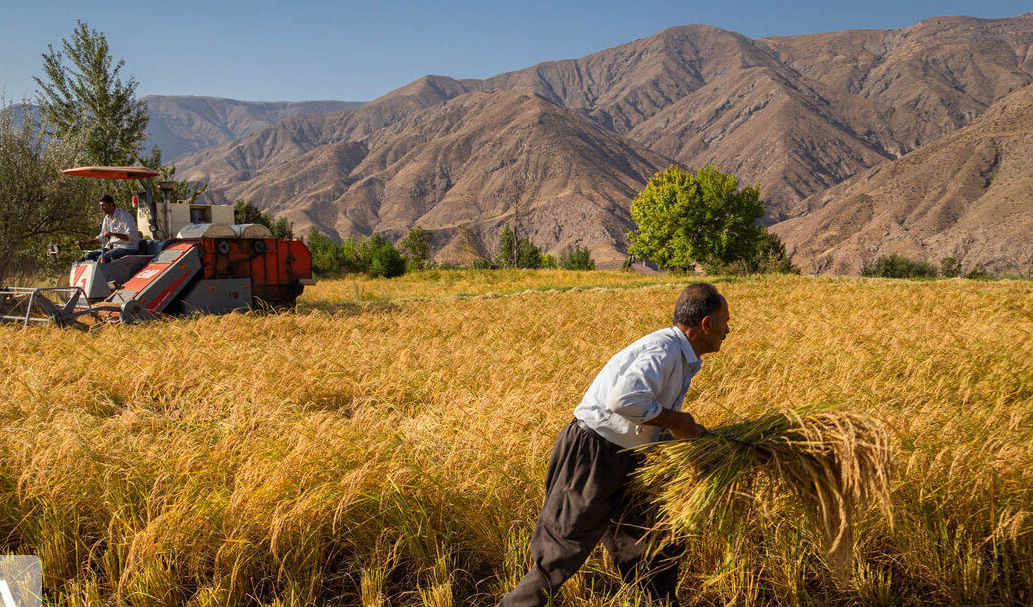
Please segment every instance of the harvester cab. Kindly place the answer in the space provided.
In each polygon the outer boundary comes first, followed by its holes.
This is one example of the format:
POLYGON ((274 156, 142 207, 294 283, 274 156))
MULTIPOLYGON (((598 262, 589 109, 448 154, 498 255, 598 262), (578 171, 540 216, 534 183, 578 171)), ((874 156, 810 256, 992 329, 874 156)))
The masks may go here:
POLYGON ((310 251, 301 240, 275 238, 267 227, 257 224, 234 225, 234 207, 172 200, 173 182, 158 182, 164 199, 157 201, 144 180, 159 174, 145 167, 121 167, 93 166, 64 170, 65 174, 106 179, 139 179, 142 187, 133 197, 141 240, 136 252, 111 261, 85 260, 72 263, 68 287, 0 289, 0 320, 28 324, 32 322, 54 322, 60 325, 79 324, 78 318, 86 315, 107 322, 135 322, 163 314, 219 314, 261 306, 292 307, 306 284, 314 284, 310 251))

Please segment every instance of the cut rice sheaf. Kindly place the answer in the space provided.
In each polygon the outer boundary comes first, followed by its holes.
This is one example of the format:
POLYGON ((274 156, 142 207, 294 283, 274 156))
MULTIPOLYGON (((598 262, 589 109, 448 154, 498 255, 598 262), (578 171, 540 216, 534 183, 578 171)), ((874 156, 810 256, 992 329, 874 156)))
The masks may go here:
POLYGON ((817 405, 772 413, 750 421, 717 426, 701 439, 656 443, 642 448, 647 457, 638 479, 658 510, 658 527, 679 536, 705 529, 736 527, 747 523, 757 508, 789 498, 806 513, 825 541, 828 568, 841 577, 849 576, 853 541, 852 524, 854 509, 875 504, 892 526, 890 503, 891 448, 889 435, 880 423, 863 415, 836 409, 833 405, 817 405))

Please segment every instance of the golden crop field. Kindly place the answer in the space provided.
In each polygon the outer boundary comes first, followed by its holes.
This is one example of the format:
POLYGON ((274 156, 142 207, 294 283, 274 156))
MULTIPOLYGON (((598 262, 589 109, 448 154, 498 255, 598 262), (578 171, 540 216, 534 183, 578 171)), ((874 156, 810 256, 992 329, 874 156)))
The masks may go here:
MULTIPOLYGON (((526 569, 526 542, 543 495, 542 481, 552 442, 598 370, 618 350, 647 332, 666 326, 684 280, 613 273, 435 271, 389 280, 329 280, 305 291, 296 313, 187 318, 89 331, 0 327, 0 549, 42 558, 49 602, 64 605, 301 605, 410 606, 493 605, 526 569)), ((1033 283, 764 277, 718 282, 730 303, 732 331, 721 352, 707 357, 684 405, 706 426, 749 420, 774 410, 829 401, 883 423, 893 435, 892 530, 878 509, 862 512, 857 521, 851 579, 843 584, 830 577, 814 535, 793 512, 773 507, 739 535, 703 532, 688 538, 681 587, 682 605, 1033 605, 1033 283)), ((609 607, 647 604, 620 580, 600 551, 564 589, 562 605, 609 607)))

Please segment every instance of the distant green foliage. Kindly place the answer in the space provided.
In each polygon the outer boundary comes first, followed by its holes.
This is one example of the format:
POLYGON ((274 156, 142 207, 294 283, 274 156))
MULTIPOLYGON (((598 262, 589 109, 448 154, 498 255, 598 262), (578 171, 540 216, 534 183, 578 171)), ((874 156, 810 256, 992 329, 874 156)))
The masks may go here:
POLYGON ((373 277, 391 277, 400 276, 405 273, 406 265, 403 256, 388 240, 379 233, 375 233, 359 241, 359 258, 361 271, 373 277))
POLYGON ((56 51, 51 44, 43 57, 43 77, 34 78, 40 89, 38 103, 43 117, 57 139, 77 138, 81 142, 85 159, 89 164, 112 165, 130 165, 135 163, 146 135, 145 131, 149 118, 145 103, 135 97, 138 84, 133 78, 123 81, 120 75, 125 61, 114 62, 104 34, 79 21, 71 40, 62 40, 61 51, 56 51))
POLYGON ((406 270, 405 258, 388 240, 377 232, 365 238, 356 237, 339 241, 329 238, 312 227, 307 237, 307 245, 312 255, 314 273, 323 276, 333 276, 351 273, 365 273, 373 277, 391 277, 403 275, 406 270))
POLYGON ((509 268, 536 269, 548 267, 556 267, 556 261, 554 257, 544 255, 541 249, 528 237, 520 237, 507 222, 499 236, 497 252, 493 260, 490 256, 474 262, 474 268, 509 268))
POLYGON ((867 277, 896 278, 936 278, 939 273, 936 267, 928 262, 920 260, 913 260, 897 254, 892 254, 887 256, 881 256, 872 262, 864 264, 861 271, 861 275, 867 277))
POLYGON ((754 274, 800 274, 800 270, 790 261, 786 253, 785 248, 779 237, 762 227, 760 239, 755 250, 751 256, 731 263, 704 264, 705 271, 709 274, 743 276, 754 274))
POLYGON ((234 221, 238 224, 260 224, 269 228, 275 238, 284 239, 289 239, 294 238, 293 228, 293 224, 284 217, 275 220, 269 215, 265 213, 248 200, 240 200, 236 202, 234 210, 234 221))
POLYGON ((588 247, 577 246, 566 255, 562 255, 559 261, 560 268, 567 270, 595 270, 595 263, 591 256, 591 253, 588 247))
POLYGON ((407 236, 399 244, 405 259, 407 270, 412 271, 418 271, 426 269, 431 265, 431 246, 429 233, 421 227, 415 225, 410 227, 407 236))
POLYGON ((66 255, 60 260, 66 271, 70 260, 80 253, 70 245, 76 239, 95 235, 100 224, 96 200, 100 196, 96 181, 63 175, 60 170, 70 167, 80 152, 75 138, 44 143, 38 128, 30 119, 15 128, 13 115, 4 98, 0 95, 0 285, 13 273, 32 274, 47 267, 44 247, 49 243, 62 244, 66 255))
POLYGON ((965 275, 965 278, 971 280, 988 280, 994 278, 991 274, 985 271, 981 267, 977 267, 972 270, 965 275))
POLYGON ((498 241, 498 252, 495 261, 500 267, 517 267, 517 253, 518 243, 515 233, 507 222, 500 234, 498 241))
POLYGON ((695 173, 686 173, 674 164, 650 179, 643 191, 633 200, 631 212, 638 229, 628 235, 630 241, 629 254, 650 260, 661 268, 688 272, 696 266, 722 267, 740 261, 756 259, 765 230, 755 222, 763 216, 764 208, 759 199, 759 189, 756 185, 740 189, 737 177, 708 165, 695 173))
POLYGON ((940 273, 943 277, 948 278, 957 277, 961 275, 961 262, 955 257, 951 256, 940 259, 940 273))

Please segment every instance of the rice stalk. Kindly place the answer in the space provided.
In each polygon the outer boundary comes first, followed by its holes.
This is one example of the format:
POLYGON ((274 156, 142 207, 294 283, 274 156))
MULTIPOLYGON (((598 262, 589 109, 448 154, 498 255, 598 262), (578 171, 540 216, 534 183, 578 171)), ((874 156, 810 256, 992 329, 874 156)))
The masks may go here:
POLYGON ((828 567, 842 578, 849 572, 853 544, 852 523, 855 508, 874 502, 892 526, 890 503, 890 473, 893 461, 889 435, 877 423, 859 414, 834 409, 828 404, 771 413, 750 421, 719 426, 700 439, 659 443, 642 448, 648 459, 639 473, 639 481, 650 494, 661 518, 657 526, 679 534, 695 533, 712 528, 741 531, 755 518, 757 510, 770 510, 787 496, 824 538, 828 567))

